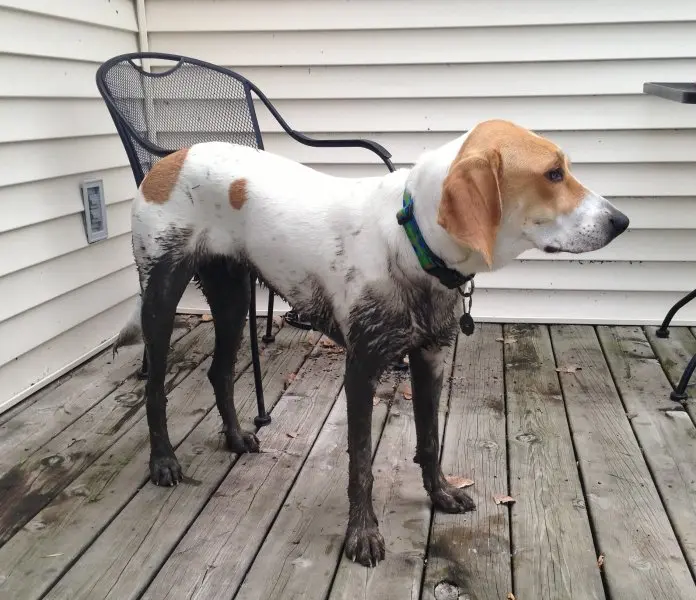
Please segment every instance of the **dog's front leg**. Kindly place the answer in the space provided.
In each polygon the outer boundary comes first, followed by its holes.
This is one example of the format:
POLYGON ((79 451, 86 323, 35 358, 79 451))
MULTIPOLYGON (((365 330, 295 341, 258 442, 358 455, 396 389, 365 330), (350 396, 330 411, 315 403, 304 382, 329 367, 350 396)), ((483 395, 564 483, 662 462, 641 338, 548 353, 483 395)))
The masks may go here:
POLYGON ((417 438, 417 445, 415 461, 421 465, 424 486, 436 508, 449 513, 462 513, 476 508, 474 502, 463 490, 455 488, 445 480, 439 462, 438 409, 443 380, 443 372, 442 353, 440 349, 427 349, 421 348, 410 352, 409 357, 417 438))
POLYGON ((372 503, 372 490, 373 484, 371 430, 375 374, 369 366, 369 361, 353 356, 349 351, 346 363, 345 389, 347 398, 349 468, 348 496, 350 506, 345 551, 347 557, 365 566, 374 566, 385 557, 384 540, 378 529, 378 524, 372 503))

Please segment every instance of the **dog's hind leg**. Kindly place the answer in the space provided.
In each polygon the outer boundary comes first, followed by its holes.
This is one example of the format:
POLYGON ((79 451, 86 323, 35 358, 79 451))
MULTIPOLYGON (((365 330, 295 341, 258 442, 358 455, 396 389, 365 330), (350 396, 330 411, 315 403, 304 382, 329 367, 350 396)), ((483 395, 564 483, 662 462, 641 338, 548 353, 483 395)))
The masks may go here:
POLYGON ((443 367, 440 349, 435 350, 420 348, 409 353, 409 361, 411 373, 414 412, 417 437, 417 446, 415 460, 421 467, 424 486, 429 495, 434 506, 441 511, 451 513, 462 513, 476 508, 473 500, 461 489, 456 488, 447 482, 441 470, 439 458, 438 406, 443 382, 443 367))
POLYGON ((241 341, 250 298, 250 280, 248 270, 224 257, 215 257, 198 266, 198 274, 202 289, 208 301, 212 313, 215 330, 215 348, 213 360, 207 375, 213 387, 217 406, 223 421, 228 449, 236 453, 259 452, 259 443, 255 435, 240 428, 234 401, 235 361, 241 341))
MULTIPOLYGON (((146 389, 146 408, 150 437, 151 454, 150 459, 150 479, 157 485, 168 486, 175 485, 182 480, 182 472, 173 450, 168 434, 166 419, 166 398, 164 386, 167 364, 167 357, 177 305, 193 273, 193 264, 188 258, 175 257, 172 252, 153 260, 147 267, 147 276, 143 288, 141 319, 148 365, 146 389)), ((140 263, 148 261, 141 259, 140 263)))

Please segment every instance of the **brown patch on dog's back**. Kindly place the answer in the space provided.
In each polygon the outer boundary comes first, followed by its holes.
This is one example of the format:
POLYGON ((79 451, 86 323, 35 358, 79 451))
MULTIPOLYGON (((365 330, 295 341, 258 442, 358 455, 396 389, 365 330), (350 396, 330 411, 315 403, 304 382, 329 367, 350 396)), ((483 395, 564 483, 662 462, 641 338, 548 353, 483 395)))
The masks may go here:
POLYGON ((228 193, 230 206, 239 211, 247 201, 247 191, 246 187, 247 183, 246 179, 243 178, 237 179, 230 184, 228 193))
POLYGON ((188 153, 188 148, 184 148, 173 153, 163 158, 158 162, 154 166, 145 177, 141 185, 141 191, 144 198, 147 202, 162 204, 167 202, 176 183, 188 153))

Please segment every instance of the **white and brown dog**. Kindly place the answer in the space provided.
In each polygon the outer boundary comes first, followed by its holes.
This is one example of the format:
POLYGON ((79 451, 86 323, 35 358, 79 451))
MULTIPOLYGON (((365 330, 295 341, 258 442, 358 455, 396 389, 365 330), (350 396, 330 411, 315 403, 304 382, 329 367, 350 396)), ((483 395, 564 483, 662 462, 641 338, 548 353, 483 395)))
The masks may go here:
POLYGON ((438 403, 443 376, 441 352, 455 337, 457 304, 457 277, 502 267, 526 249, 578 253, 600 249, 628 228, 628 218, 603 198, 582 186, 571 174, 567 156, 552 142, 507 121, 486 121, 456 140, 422 156, 412 169, 402 169, 382 177, 351 179, 332 177, 269 153, 226 143, 202 143, 163 158, 147 175, 133 204, 133 247, 142 285, 140 320, 149 364, 146 398, 151 447, 150 476, 155 485, 175 485, 183 477, 167 433, 164 383, 167 352, 177 303, 195 271, 215 317, 216 350, 209 374, 224 425, 229 449, 235 452, 258 452, 256 435, 240 430, 233 399, 234 363, 249 303, 249 268, 255 269, 264 282, 303 314, 311 315, 316 327, 346 347, 345 389, 348 403, 349 498, 350 509, 345 550, 348 557, 371 566, 384 557, 384 544, 372 506, 371 439, 372 400, 375 382, 387 365, 405 354, 409 354, 417 435, 416 461, 421 465, 424 485, 435 507, 450 513, 474 509, 472 499, 446 482, 438 465, 438 403))

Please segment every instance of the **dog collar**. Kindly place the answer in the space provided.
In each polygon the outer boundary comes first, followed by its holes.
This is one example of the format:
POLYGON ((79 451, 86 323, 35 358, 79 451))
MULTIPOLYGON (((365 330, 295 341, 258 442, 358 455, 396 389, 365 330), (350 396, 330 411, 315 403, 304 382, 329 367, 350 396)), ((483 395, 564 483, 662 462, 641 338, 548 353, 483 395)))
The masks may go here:
POLYGON ((415 218, 413 198, 408 190, 404 190, 403 199, 403 208, 397 212, 397 221, 404 229, 422 268, 429 274, 435 277, 446 287, 450 289, 458 289, 473 281, 474 274, 465 275, 453 269, 448 268, 442 260, 429 248, 424 239, 415 218))

